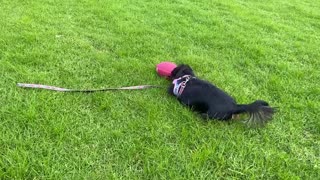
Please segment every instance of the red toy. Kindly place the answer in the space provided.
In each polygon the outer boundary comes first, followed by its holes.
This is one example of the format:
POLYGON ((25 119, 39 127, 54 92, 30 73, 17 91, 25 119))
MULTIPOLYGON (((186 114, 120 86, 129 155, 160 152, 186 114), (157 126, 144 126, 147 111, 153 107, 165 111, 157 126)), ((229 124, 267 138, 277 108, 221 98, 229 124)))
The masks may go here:
POLYGON ((171 72, 178 66, 174 63, 170 62, 163 62, 159 63, 156 67, 156 71, 159 75, 163 77, 167 77, 168 78, 171 74, 171 72))

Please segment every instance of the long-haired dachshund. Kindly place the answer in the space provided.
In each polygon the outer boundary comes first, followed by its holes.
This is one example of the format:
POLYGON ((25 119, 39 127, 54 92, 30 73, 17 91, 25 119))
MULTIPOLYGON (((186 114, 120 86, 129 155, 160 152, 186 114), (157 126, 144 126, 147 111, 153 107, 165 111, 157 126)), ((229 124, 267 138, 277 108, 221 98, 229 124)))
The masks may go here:
POLYGON ((271 119, 275 111, 275 108, 270 107, 267 102, 261 100, 257 100, 250 104, 239 104, 229 95, 214 85, 206 81, 200 79, 196 77, 192 69, 189 65, 182 64, 176 67, 172 72, 170 77, 169 77, 172 81, 172 83, 168 89, 168 93, 173 96, 177 97, 178 101, 184 105, 190 108, 194 111, 199 113, 203 118, 215 119, 220 120, 230 120, 239 115, 240 114, 245 113, 249 114, 249 118, 245 122, 249 125, 253 126, 264 125, 271 119))

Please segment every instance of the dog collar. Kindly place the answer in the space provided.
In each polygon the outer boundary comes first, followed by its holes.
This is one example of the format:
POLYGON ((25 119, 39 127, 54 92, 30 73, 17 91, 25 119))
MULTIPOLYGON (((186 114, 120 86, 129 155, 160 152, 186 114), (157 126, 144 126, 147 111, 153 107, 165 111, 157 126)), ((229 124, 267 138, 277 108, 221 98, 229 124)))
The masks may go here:
POLYGON ((192 78, 195 78, 190 75, 185 75, 179 78, 175 79, 174 79, 172 83, 174 84, 173 93, 175 96, 179 97, 183 92, 185 88, 188 81, 192 78))

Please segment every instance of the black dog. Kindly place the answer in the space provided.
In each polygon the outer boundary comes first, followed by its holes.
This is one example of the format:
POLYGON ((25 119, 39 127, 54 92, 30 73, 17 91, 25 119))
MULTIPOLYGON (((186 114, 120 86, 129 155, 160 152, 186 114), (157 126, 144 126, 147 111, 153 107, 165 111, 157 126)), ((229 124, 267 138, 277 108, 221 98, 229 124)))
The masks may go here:
POLYGON ((172 85, 168 88, 168 93, 174 96, 176 96, 179 102, 189 107, 193 110, 199 113, 202 117, 211 119, 224 120, 230 120, 242 113, 249 113, 249 118, 246 122, 256 125, 264 125, 267 121, 271 119, 275 111, 275 109, 269 106, 268 103, 262 100, 257 100, 250 104, 237 104, 235 100, 230 96, 219 88, 208 82, 197 78, 194 73, 190 66, 182 64, 178 66, 173 70, 169 79, 173 80, 172 85))

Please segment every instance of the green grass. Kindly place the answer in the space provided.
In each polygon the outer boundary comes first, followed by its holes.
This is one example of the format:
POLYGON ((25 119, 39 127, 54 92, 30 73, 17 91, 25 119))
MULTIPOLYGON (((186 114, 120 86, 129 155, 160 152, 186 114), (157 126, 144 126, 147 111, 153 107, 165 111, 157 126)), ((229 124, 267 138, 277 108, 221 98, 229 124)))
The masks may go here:
POLYGON ((312 0, 254 1, 234 0, 222 1, 214 0, 192 1, 185 0, 171 1, 151 1, 143 0, 135 2, 126 0, 109 1, 69 0, 62 1, 44 0, 23 1, 15 0, 0 0, 0 179, 189 179, 316 179, 320 177, 320 123, 319 119, 320 99, 320 1, 312 0), (167 95, 165 89, 154 89, 139 91, 106 92, 89 94, 74 93, 63 93, 41 90, 20 89, 15 86, 18 82, 47 84, 70 88, 93 88, 123 86, 144 84, 169 85, 168 81, 155 75, 155 64, 165 60, 190 64, 199 77, 211 81, 234 96, 239 103, 249 103, 257 99, 263 99, 280 108, 272 122, 262 129, 248 129, 240 122, 204 122, 196 115, 180 105, 175 99, 167 95))

